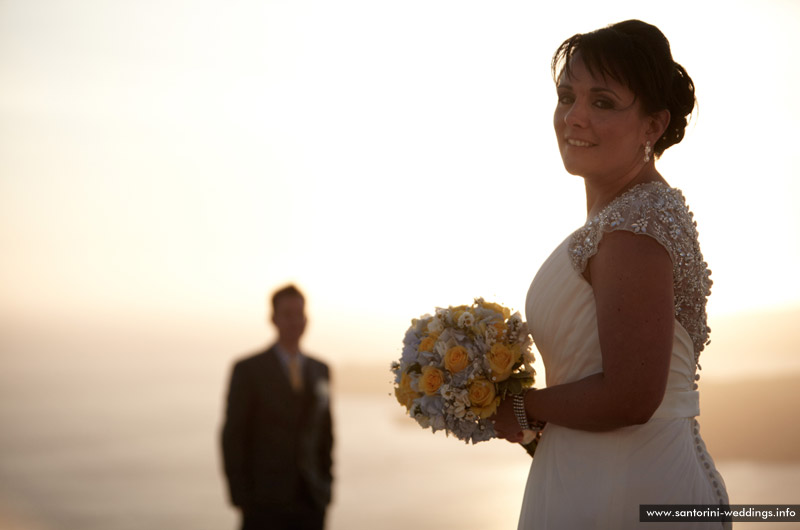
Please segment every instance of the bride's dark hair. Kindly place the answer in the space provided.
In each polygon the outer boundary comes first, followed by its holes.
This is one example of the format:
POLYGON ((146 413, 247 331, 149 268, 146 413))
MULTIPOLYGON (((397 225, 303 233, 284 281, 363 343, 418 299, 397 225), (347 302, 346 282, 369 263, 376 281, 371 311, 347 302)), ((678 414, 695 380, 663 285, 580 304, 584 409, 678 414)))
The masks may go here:
POLYGON ((694 85, 686 70, 672 58, 669 41, 657 27, 638 20, 628 20, 585 34, 577 34, 564 41, 555 52, 551 65, 553 77, 556 83, 565 72, 570 75, 572 59, 578 54, 591 75, 598 73, 603 77, 607 75, 628 87, 642 103, 644 111, 651 114, 665 109, 670 111, 670 121, 663 135, 653 146, 654 154, 659 157, 669 146, 679 143, 683 138, 688 119, 696 104, 694 85))

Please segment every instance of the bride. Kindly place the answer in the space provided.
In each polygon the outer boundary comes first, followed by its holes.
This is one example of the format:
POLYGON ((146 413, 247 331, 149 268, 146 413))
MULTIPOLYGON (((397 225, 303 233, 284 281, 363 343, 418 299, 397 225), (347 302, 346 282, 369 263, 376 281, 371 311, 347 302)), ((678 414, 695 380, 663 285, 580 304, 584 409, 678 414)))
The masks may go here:
MULTIPOLYGON (((569 38, 555 51, 552 66, 558 99, 553 122, 565 170, 585 179, 587 223, 565 240, 544 263, 533 280, 526 303, 527 321, 546 368, 547 388, 529 391, 515 404, 505 399, 494 418, 497 435, 518 443, 529 424, 546 423, 532 463, 519 523, 519 529, 607 529, 652 528, 653 523, 640 523, 640 504, 727 505, 726 487, 698 431, 699 397, 695 380, 699 355, 708 340, 705 305, 712 281, 700 251, 695 224, 680 191, 669 186, 654 165, 667 148, 681 141, 695 103, 694 86, 685 69, 673 61, 668 41, 656 27, 635 19, 569 38)), ((722 528, 722 522, 655 524, 655 528, 722 528)))

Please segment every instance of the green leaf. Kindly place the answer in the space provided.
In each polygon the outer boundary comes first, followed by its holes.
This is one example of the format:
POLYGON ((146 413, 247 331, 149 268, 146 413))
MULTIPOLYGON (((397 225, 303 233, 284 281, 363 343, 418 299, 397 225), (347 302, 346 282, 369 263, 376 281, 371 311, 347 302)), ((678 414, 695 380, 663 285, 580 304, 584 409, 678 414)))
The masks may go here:
POLYGON ((408 369, 407 368, 407 373, 417 373, 421 374, 421 366, 419 363, 415 363, 411 365, 410 365, 408 369))

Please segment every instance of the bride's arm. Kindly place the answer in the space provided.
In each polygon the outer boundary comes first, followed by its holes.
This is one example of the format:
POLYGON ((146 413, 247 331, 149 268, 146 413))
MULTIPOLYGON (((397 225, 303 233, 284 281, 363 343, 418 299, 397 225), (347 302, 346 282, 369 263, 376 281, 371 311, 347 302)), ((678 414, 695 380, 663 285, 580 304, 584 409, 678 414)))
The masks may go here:
MULTIPOLYGON (((572 428, 596 431, 607 430, 647 422, 663 400, 668 375, 674 328, 674 312, 672 262, 665 248, 650 237, 625 231, 616 231, 605 234, 596 254, 589 262, 587 275, 594 291, 600 347, 604 372, 570 383, 546 388, 525 394, 526 411, 529 417, 572 428)), ((504 401, 496 417, 496 429, 512 441, 518 430, 509 399, 504 401)))

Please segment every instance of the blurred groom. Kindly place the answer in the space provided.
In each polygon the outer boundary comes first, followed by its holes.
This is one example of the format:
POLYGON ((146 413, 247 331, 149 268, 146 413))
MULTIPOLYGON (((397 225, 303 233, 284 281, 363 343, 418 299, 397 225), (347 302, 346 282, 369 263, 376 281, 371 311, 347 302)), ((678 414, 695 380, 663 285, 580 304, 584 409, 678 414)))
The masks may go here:
POLYGON ((331 498, 332 476, 332 422, 328 396, 329 370, 327 365, 302 353, 300 349, 300 340, 306 328, 305 302, 302 294, 293 284, 276 291, 272 298, 272 321, 278 332, 278 342, 262 352, 238 361, 233 368, 227 401, 226 417, 222 431, 222 449, 231 503, 242 511, 242 530, 323 530, 325 523, 325 513, 331 498))

